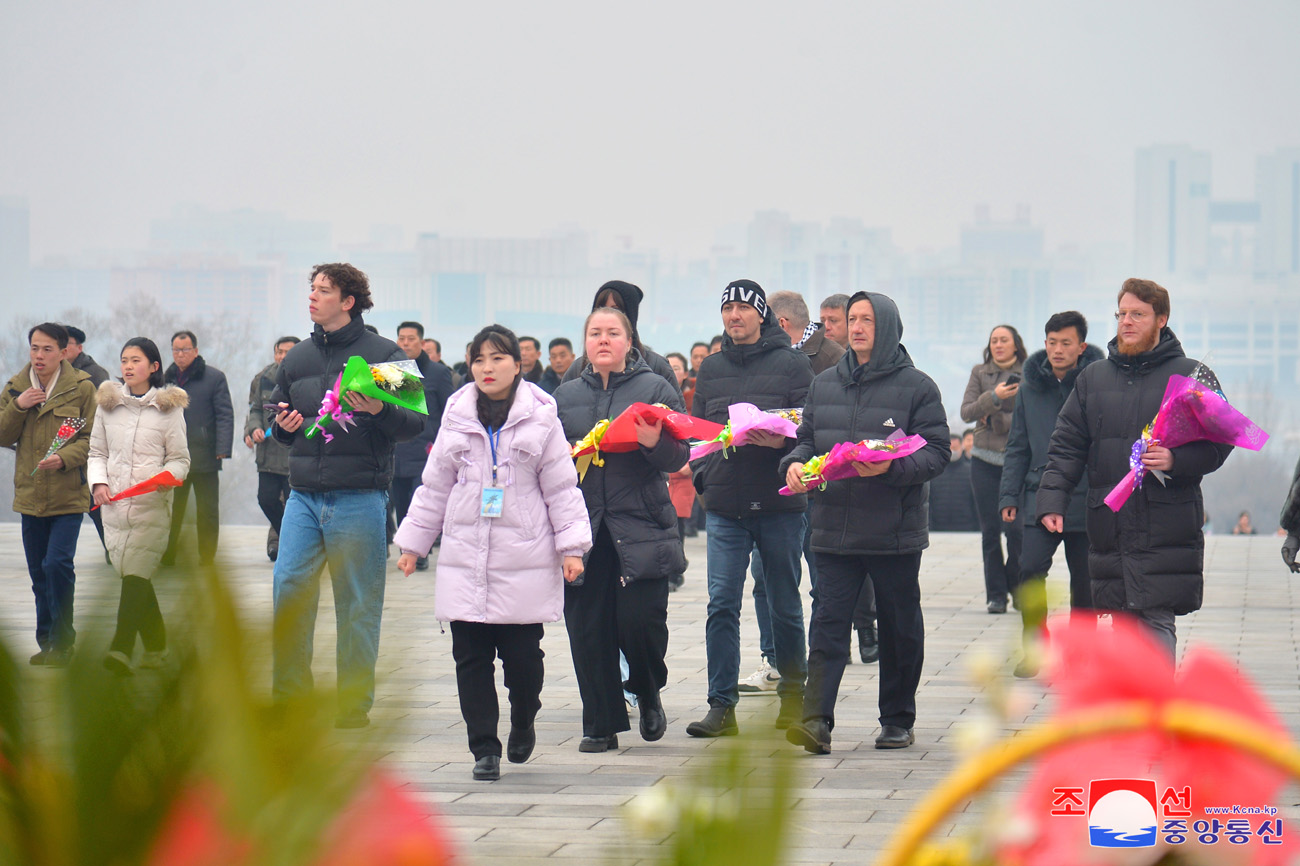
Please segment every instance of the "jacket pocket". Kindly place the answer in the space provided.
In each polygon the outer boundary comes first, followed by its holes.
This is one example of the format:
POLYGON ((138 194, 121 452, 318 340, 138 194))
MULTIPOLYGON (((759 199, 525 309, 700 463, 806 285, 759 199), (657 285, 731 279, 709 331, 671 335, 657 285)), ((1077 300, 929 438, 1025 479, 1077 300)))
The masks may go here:
MULTIPOLYGON (((1086 529, 1091 547, 1097 552, 1107 552, 1115 550, 1117 546, 1118 522, 1117 516, 1104 501, 1108 491, 1089 489, 1087 496, 1086 529)), ((1126 507, 1136 507, 1136 503, 1128 503, 1126 507)))
POLYGON ((1197 488, 1192 486, 1165 486, 1153 477, 1147 476, 1143 485, 1146 495, 1149 545, 1153 548, 1183 547, 1190 545, 1203 524, 1202 502, 1197 488))

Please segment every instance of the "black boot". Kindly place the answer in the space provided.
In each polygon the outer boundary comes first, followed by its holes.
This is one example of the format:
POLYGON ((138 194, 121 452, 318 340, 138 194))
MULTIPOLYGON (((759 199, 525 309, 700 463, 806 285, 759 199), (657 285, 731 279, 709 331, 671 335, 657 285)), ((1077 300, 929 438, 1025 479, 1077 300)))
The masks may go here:
POLYGON ((779 730, 787 729, 803 718, 803 694, 781 696, 781 705, 775 723, 775 728, 779 730))
POLYGON ((536 740, 535 727, 531 724, 526 728, 516 728, 512 726, 507 743, 506 756, 511 763, 525 763, 533 752, 536 740))
POLYGON ((873 621, 858 631, 860 657, 862 662, 867 664, 877 662, 879 658, 879 649, 875 625, 873 621))
POLYGON ((638 706, 640 713, 640 733, 643 739, 649 742, 656 741, 662 738, 666 731, 666 717, 663 710, 659 694, 656 692, 651 694, 638 696, 638 706))
POLYGON ((474 780, 493 781, 500 779, 500 757, 496 755, 486 755, 477 759, 472 772, 474 780))
POLYGON ((687 727, 687 732, 689 736, 710 738, 721 736, 733 736, 738 734, 738 727, 736 721, 734 707, 726 705, 716 698, 709 701, 710 709, 702 720, 690 723, 687 727))
POLYGON ((829 722, 823 718, 813 718, 791 725, 786 734, 786 738, 790 743, 801 746, 808 752, 812 754, 829 754, 831 750, 831 736, 829 722))

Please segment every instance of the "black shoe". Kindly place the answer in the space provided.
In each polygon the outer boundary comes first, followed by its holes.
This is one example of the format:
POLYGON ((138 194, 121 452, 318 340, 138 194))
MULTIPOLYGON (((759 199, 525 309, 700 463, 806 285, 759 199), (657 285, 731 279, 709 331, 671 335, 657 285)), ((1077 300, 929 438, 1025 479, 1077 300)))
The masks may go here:
POLYGON ((123 652, 113 650, 108 652, 103 661, 103 666, 108 670, 120 677, 130 677, 134 675, 134 670, 131 665, 129 657, 123 652))
POLYGON ((1016 666, 1013 671, 1013 674, 1016 678, 1029 679, 1036 677, 1039 671, 1039 666, 1026 655, 1016 666))
POLYGON ((884 725, 879 736, 875 740, 875 749, 895 749, 906 748, 914 743, 913 730, 891 725, 884 725))
POLYGON ((860 629, 858 633, 859 639, 859 653, 862 662, 866 664, 874 663, 879 660, 879 647, 877 639, 875 623, 871 623, 864 629, 860 629))
POLYGON ((1005 614, 1007 611, 1007 604, 1005 600, 994 600, 987 603, 987 610, 989 614, 1005 614))
POLYGON ((522 729, 512 727, 508 738, 506 753, 507 759, 513 763, 525 763, 533 752, 536 741, 535 728, 531 724, 526 728, 522 729))
POLYGON ((355 710, 337 716, 335 722, 335 728, 340 729, 355 729, 365 727, 369 725, 369 720, 368 715, 365 711, 355 710))
POLYGON ((500 757, 495 755, 486 755, 476 760, 472 773, 474 779, 482 781, 497 781, 500 777, 500 757))
POLYGON ((689 735, 695 737, 703 737, 734 736, 739 733, 735 715, 734 707, 723 704, 715 700, 710 700, 710 709, 702 720, 690 723, 685 730, 689 735))
POLYGON ((415 570, 423 572, 428 570, 429 566, 428 557, 418 557, 416 563, 415 570))
POLYGON ((279 535, 272 528, 268 533, 266 552, 269 560, 275 562, 278 556, 279 535))
POLYGON ((792 724, 786 732, 786 738, 790 743, 801 746, 808 752, 812 754, 829 754, 831 750, 831 735, 828 722, 821 718, 815 718, 792 724))
POLYGON ((44 666, 49 654, 49 650, 42 649, 37 653, 33 655, 29 658, 29 663, 34 666, 44 666))
POLYGON ((786 730, 803 718, 803 696, 800 694, 791 696, 782 696, 780 709, 775 722, 775 728, 779 730, 786 730))
POLYGON ((666 731, 666 717, 662 708, 659 693, 638 696, 638 706, 640 713, 640 733, 643 739, 648 742, 656 741, 662 738, 666 731))
POLYGON ((615 734, 604 737, 590 737, 584 736, 580 742, 579 747, 579 752, 598 753, 615 750, 619 749, 617 735, 615 734))
POLYGON ((69 646, 62 649, 52 649, 47 652, 43 664, 44 666, 51 667, 64 668, 69 666, 75 653, 75 646, 69 646))

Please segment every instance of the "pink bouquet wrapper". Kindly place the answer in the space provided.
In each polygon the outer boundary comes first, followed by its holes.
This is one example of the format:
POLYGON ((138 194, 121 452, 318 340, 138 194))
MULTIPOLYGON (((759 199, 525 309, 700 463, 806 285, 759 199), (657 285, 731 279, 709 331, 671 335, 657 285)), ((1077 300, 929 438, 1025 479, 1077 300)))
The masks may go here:
POLYGON ((1170 376, 1158 413, 1141 438, 1134 443, 1130 459, 1130 471, 1105 498, 1105 504, 1117 513, 1136 489, 1140 489, 1146 470, 1141 463, 1141 457, 1152 444, 1173 448, 1195 441, 1207 441, 1259 451, 1268 440, 1269 435, 1234 407, 1217 391, 1194 379, 1180 375, 1170 376))
POLYGON ((690 459, 694 460, 713 452, 726 449, 739 447, 748 443, 749 436, 756 431, 768 432, 792 438, 796 435, 797 425, 791 421, 779 415, 766 412, 749 403, 737 403, 731 405, 728 412, 729 420, 723 431, 714 439, 698 444, 691 449, 690 459))
MULTIPOLYGON (((898 430, 883 441, 887 448, 880 447, 883 440, 865 440, 853 443, 838 443, 817 463, 818 457, 808 462, 818 467, 816 474, 805 476, 805 484, 810 488, 819 487, 830 481, 860 477, 851 464, 883 462, 914 454, 926 446, 927 441, 922 435, 906 435, 902 430, 898 430)), ((779 490, 780 495, 796 495, 787 485, 779 490)))

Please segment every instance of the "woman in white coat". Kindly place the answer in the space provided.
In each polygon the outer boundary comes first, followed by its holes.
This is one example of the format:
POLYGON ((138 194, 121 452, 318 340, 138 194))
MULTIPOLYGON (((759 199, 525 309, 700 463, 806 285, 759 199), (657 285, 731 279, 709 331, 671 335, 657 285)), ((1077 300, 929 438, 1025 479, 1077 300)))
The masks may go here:
POLYGON ((97 393, 97 416, 91 439, 87 474, 95 505, 102 507, 105 542, 113 565, 123 577, 115 635, 103 665, 121 676, 132 675, 131 658, 138 633, 145 648, 140 667, 160 667, 165 659, 166 631, 151 579, 167 545, 171 516, 172 490, 165 489, 109 503, 110 497, 165 470, 183 481, 190 465, 183 408, 189 403, 185 390, 175 386, 164 386, 160 352, 150 339, 139 337, 128 340, 121 352, 122 382, 103 382, 97 393))

